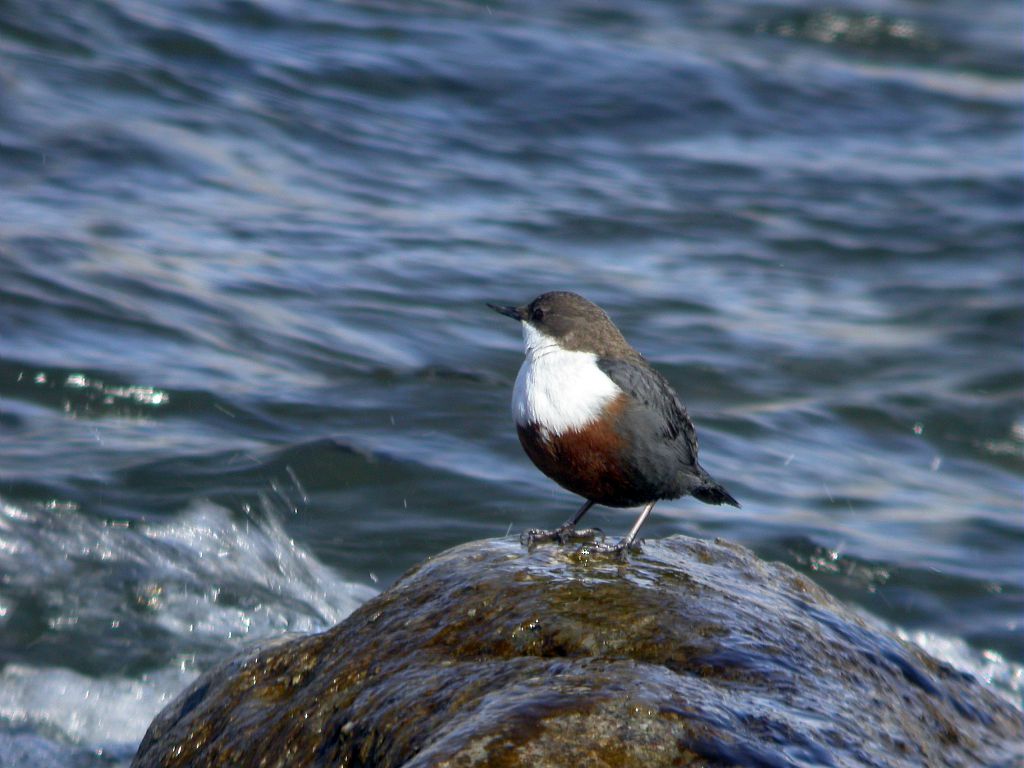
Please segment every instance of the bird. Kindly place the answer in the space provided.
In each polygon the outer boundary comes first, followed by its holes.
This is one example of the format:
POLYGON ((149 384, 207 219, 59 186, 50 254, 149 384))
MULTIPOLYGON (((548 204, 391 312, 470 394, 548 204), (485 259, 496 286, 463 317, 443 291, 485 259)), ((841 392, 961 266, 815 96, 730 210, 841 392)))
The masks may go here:
POLYGON ((578 523, 594 504, 616 508, 643 507, 632 529, 615 545, 594 544, 592 549, 623 555, 638 546, 638 533, 658 501, 690 495, 707 504, 740 506, 738 501, 698 463, 698 441, 693 423, 672 386, 626 339, 603 309, 577 293, 554 290, 540 295, 527 304, 516 307, 487 303, 492 310, 521 322, 525 355, 513 388, 512 411, 519 440, 529 459, 549 478, 585 500, 574 516, 554 530, 529 529, 522 538, 530 546, 545 542, 565 543, 596 538, 596 529, 577 530, 578 523))

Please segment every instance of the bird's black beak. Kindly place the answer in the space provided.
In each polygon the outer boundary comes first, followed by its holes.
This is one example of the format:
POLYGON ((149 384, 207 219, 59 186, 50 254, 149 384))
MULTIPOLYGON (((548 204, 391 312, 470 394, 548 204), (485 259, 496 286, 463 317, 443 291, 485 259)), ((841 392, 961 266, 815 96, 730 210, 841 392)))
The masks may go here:
POLYGON ((519 321, 523 320, 525 316, 525 307, 504 306, 487 303, 488 307, 501 314, 510 317, 519 321))

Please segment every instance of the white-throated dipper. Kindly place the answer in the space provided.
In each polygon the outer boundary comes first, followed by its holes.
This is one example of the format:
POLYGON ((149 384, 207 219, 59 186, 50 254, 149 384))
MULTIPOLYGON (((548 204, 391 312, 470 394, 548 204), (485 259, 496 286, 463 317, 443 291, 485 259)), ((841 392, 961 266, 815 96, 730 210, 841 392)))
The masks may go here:
POLYGON ((554 531, 532 530, 526 533, 527 543, 594 537, 594 530, 576 531, 577 524, 594 503, 612 507, 644 507, 630 532, 615 547, 598 547, 624 554, 632 545, 656 502, 689 494, 708 504, 740 504, 699 465, 696 432, 684 406, 666 379, 632 347, 602 309, 578 294, 559 291, 544 293, 522 307, 487 304, 496 311, 521 322, 526 356, 515 381, 512 408, 519 439, 527 455, 545 475, 586 500, 573 517, 554 531))

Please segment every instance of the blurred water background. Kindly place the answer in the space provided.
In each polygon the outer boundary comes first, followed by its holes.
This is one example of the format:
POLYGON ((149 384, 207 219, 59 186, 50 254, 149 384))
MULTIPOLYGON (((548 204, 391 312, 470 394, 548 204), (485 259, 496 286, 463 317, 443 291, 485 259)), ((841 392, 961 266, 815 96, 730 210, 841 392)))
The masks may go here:
MULTIPOLYGON (((507 404, 521 355, 518 330, 483 302, 520 303, 547 289, 575 289, 601 304, 678 389, 700 430, 704 465, 744 503, 738 511, 685 500, 660 504, 644 535, 723 536, 794 567, 1020 703, 1024 686, 1024 444, 1021 4, 1015 0, 756 2, 344 2, 317 0, 0 0, 0 766, 125 766, 154 713, 211 662, 263 636, 328 627, 423 558, 458 543, 561 522, 578 502, 532 468, 515 439, 507 404)), ((636 511, 594 509, 591 521, 615 536, 628 528, 636 511)))

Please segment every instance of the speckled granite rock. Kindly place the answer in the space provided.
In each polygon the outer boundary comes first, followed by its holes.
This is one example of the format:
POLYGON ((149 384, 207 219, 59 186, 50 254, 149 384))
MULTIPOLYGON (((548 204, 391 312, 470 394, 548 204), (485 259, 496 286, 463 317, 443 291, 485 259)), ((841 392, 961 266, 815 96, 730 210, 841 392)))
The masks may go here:
POLYGON ((426 766, 609 766, 960 766, 1009 765, 1022 756, 1023 714, 972 679, 865 622, 790 568, 761 561, 745 549, 725 543, 676 537, 649 543, 624 566, 551 545, 528 552, 515 541, 497 540, 468 543, 428 560, 334 628, 321 634, 279 641, 224 663, 201 677, 152 722, 133 766, 362 766, 415 768, 426 766))

